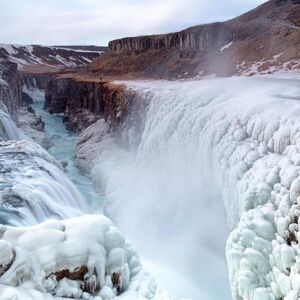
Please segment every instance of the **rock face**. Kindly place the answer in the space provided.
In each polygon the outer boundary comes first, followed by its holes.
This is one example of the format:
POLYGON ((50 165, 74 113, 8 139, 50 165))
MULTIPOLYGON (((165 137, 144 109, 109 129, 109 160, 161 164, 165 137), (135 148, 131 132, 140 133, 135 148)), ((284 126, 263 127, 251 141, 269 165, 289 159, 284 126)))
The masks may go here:
POLYGON ((22 82, 22 84, 29 88, 37 88, 41 90, 46 90, 47 85, 50 80, 50 79, 54 77, 55 73, 41 73, 21 72, 22 82))
POLYGON ((0 100, 4 103, 13 119, 17 118, 16 117, 17 111, 20 106, 22 102, 21 86, 21 82, 20 77, 17 71, 17 64, 6 61, 0 61, 0 100))
POLYGON ((89 67, 90 74, 100 74, 108 76, 146 77, 165 78, 184 78, 216 74, 221 76, 242 75, 253 75, 259 73, 271 73, 281 70, 300 70, 300 57, 299 51, 300 45, 300 9, 299 0, 288 0, 282 1, 272 0, 239 17, 226 22, 195 26, 177 33, 127 38, 116 40, 109 43, 109 52, 94 61, 89 67))
POLYGON ((193 27, 187 30, 182 31, 178 33, 173 33, 169 34, 127 38, 117 40, 109 42, 109 50, 114 52, 129 51, 165 50, 163 49, 174 50, 176 49, 181 51, 185 50, 210 51, 216 50, 220 48, 233 40, 233 34, 229 27, 228 28, 221 23, 215 23, 202 26, 193 27))
POLYGON ((68 78, 57 78, 49 81, 49 82, 46 92, 45 108, 49 110, 50 113, 64 113, 64 120, 71 131, 79 131, 95 122, 102 117, 113 126, 116 126, 120 121, 123 115, 126 113, 128 105, 128 97, 122 87, 122 86, 104 82, 97 82, 79 81, 68 78))

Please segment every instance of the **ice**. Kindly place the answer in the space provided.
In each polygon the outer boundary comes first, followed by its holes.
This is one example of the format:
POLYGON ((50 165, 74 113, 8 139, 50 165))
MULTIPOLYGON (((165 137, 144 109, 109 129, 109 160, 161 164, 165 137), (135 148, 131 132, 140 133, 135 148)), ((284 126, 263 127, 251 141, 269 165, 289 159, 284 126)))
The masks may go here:
POLYGON ((64 297, 75 299, 103 300, 116 299, 151 299, 170 300, 162 290, 162 297, 158 296, 160 292, 152 278, 143 269, 136 252, 128 242, 107 218, 101 215, 86 215, 81 217, 60 221, 48 221, 33 227, 16 227, 2 226, 1 231, 0 249, 1 253, 0 267, 11 264, 0 278, 0 291, 1 299, 60 299, 64 297))
POLYGON ((14 121, 12 120, 7 111, 7 108, 2 103, 2 110, 0 107, 0 136, 2 140, 19 140, 23 137, 24 139, 24 134, 22 134, 21 130, 18 129, 14 121))
MULTIPOLYGON (((212 79, 199 81, 179 82, 153 81, 124 82, 130 90, 140 96, 140 100, 146 104, 146 114, 143 123, 129 127, 129 119, 120 135, 115 135, 115 146, 103 136, 98 140, 101 145, 110 144, 109 151, 100 151, 98 157, 93 160, 94 167, 91 173, 96 184, 100 182, 104 188, 107 201, 105 210, 121 229, 127 232, 130 238, 138 247, 140 252, 151 262, 161 259, 170 266, 175 266, 193 282, 197 273, 198 298, 211 281, 219 284, 207 294, 206 299, 224 299, 227 294, 223 292, 215 296, 226 284, 226 276, 218 277, 210 271, 206 264, 210 261, 210 269, 217 259, 210 260, 211 250, 223 252, 222 238, 226 237, 225 222, 232 231, 228 238, 226 249, 230 282, 234 299, 297 299, 300 284, 296 284, 300 267, 298 239, 298 228, 300 189, 299 179, 300 123, 299 80, 256 77, 249 78, 212 79), (195 247, 197 239, 197 252, 202 254, 198 258, 199 264, 180 253, 190 253, 195 247), (164 251, 165 244, 176 251, 164 251), (223 204, 226 211, 226 217, 221 213, 223 204), (185 273, 184 267, 189 266, 189 273, 185 273), (211 217, 205 219, 204 211, 211 217)), ((188 289, 183 286, 176 296, 191 297, 188 289)), ((172 288, 162 276, 159 281, 167 285, 172 293, 172 288)), ((174 276, 173 285, 179 286, 174 276)))

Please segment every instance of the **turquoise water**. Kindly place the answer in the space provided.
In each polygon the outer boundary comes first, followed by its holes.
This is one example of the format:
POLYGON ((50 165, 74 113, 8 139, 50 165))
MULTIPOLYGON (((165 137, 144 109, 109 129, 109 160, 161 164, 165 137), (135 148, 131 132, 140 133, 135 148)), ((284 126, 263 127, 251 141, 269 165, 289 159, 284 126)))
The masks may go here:
POLYGON ((41 99, 36 99, 32 106, 32 107, 36 112, 37 116, 40 116, 45 123, 45 129, 44 129, 46 136, 52 145, 48 150, 50 154, 60 161, 67 161, 68 165, 66 169, 66 172, 70 180, 72 181, 87 200, 88 213, 102 213, 103 198, 100 194, 95 192, 92 182, 87 176, 82 175, 74 163, 74 151, 77 135, 71 132, 66 129, 62 119, 62 115, 58 114, 50 114, 43 109, 44 103, 41 99))

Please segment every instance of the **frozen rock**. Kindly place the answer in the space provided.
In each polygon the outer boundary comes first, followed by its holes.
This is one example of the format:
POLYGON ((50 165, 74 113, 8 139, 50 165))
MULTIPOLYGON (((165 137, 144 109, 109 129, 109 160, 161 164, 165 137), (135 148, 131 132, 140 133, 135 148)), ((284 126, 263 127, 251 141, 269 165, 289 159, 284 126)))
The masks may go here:
MULTIPOLYGON (((64 297, 75 299, 103 300, 118 299, 118 295, 124 299, 159 299, 160 292, 152 278, 145 272, 135 251, 121 234, 106 217, 99 215, 88 215, 81 217, 60 221, 49 221, 33 227, 12 227, 6 226, 2 228, 3 234, 0 240, 0 266, 6 266, 5 269, 0 267, 0 299, 8 299, 9 295, 15 299, 60 299, 64 297), (126 293, 130 293, 131 297, 126 298, 126 293), (22 298, 23 290, 26 296, 22 298), (131 264, 134 259, 135 263, 131 264)), ((166 297, 161 299, 171 299, 166 297)))

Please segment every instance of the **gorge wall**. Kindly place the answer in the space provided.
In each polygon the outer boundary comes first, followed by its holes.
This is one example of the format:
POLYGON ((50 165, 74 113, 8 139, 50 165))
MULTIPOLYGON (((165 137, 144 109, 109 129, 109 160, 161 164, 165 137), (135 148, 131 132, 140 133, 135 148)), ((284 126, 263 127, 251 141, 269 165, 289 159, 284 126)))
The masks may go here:
POLYGON ((100 118, 104 118, 107 123, 111 124, 113 128, 120 122, 127 111, 128 104, 130 100, 130 95, 126 92, 122 86, 106 82, 99 82, 80 81, 70 78, 54 78, 49 81, 46 90, 46 95, 45 108, 48 109, 50 113, 64 113, 64 120, 68 128, 73 131, 80 131, 95 122, 100 118))
POLYGON ((49 72, 43 73, 33 73, 21 72, 23 86, 24 85, 28 87, 36 87, 42 90, 46 90, 48 83, 55 75, 57 73, 47 73, 49 72))
POLYGON ((159 50, 165 49, 172 50, 196 50, 200 51, 215 50, 225 45, 233 40, 233 34, 229 27, 221 25, 223 23, 215 23, 202 26, 198 26, 187 29, 177 33, 172 33, 164 35, 159 35, 125 38, 109 42, 109 50, 114 52, 129 51, 136 51, 159 50))
MULTIPOLYGON (((44 149, 34 141, 34 136, 17 127, 11 118, 5 104, 14 115, 18 125, 26 113, 23 109, 27 107, 22 101, 21 93, 22 79, 15 63, 2 63, 0 67, 0 164, 1 172, 0 207, 0 299, 40 300, 45 299, 72 299, 115 299, 119 296, 125 299, 170 299, 165 292, 159 289, 154 279, 143 269, 136 251, 116 228, 111 221, 102 215, 87 215, 91 210, 87 201, 65 173, 63 165, 44 149), (41 256, 37 257, 38 252, 41 256)), ((33 78, 23 79, 23 91, 27 86, 32 88, 33 99, 39 101, 34 95, 39 84, 33 78), (37 85, 30 86, 31 82, 37 85)))
POLYGON ((21 86, 21 79, 19 74, 17 71, 17 64, 11 62, 5 61, 7 62, 1 62, 0 67, 0 97, 2 102, 4 103, 12 117, 14 120, 16 117, 17 111, 20 106, 22 101, 21 86))

